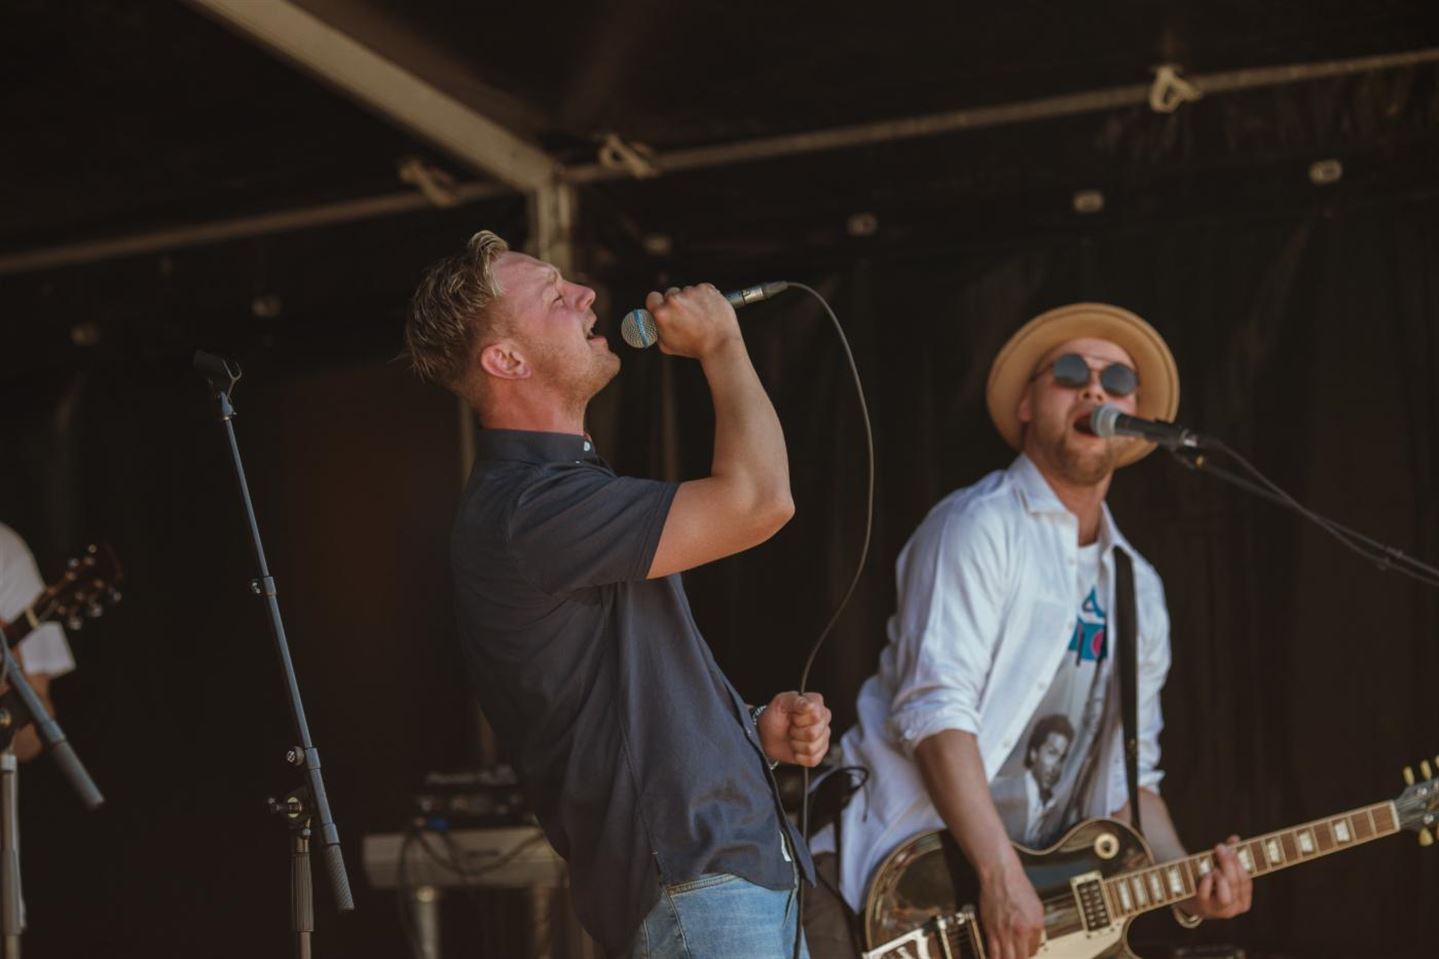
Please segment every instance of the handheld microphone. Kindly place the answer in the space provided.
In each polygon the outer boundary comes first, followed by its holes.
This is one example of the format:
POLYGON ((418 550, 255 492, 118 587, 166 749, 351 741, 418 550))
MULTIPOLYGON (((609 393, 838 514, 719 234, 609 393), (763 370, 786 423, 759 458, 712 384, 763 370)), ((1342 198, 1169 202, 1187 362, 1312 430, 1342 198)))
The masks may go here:
POLYGON ((1100 437, 1128 436, 1137 437, 1171 450, 1186 448, 1196 449, 1207 448, 1209 444, 1205 437, 1183 427, 1166 422, 1149 420, 1125 414, 1112 404, 1102 404, 1092 411, 1090 422, 1091 432, 1100 437))
MULTIPOLYGON (((621 336, 627 344, 638 349, 646 348, 658 342, 658 331, 653 315, 646 309, 640 308, 631 311, 624 316, 620 325, 621 336)), ((765 300, 787 289, 789 285, 784 280, 756 285, 724 294, 726 300, 736 309, 765 300)))

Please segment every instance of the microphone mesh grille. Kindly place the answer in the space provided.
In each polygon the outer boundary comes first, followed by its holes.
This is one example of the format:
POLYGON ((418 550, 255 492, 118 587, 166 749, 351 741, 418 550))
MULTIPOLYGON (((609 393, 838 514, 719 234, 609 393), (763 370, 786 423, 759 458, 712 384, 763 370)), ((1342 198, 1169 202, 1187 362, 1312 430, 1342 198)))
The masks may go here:
POLYGON ((1108 438, 1119 435, 1116 430, 1117 418, 1120 414, 1119 408, 1109 404, 1103 404, 1092 411, 1090 424, 1092 432, 1099 437, 1108 438))
POLYGON ((654 345, 658 340, 657 329, 653 316, 645 309, 635 309, 626 314, 621 321, 620 329, 623 340, 632 347, 642 349, 654 345))

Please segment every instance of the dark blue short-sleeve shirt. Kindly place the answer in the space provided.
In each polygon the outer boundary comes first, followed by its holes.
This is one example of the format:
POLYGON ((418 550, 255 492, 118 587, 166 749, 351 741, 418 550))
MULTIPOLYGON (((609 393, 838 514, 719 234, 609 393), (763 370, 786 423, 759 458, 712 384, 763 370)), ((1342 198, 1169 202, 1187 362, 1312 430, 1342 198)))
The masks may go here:
POLYGON ((477 459, 452 532, 452 558, 460 633, 469 675, 488 719, 513 757, 530 800, 551 843, 569 863, 575 908, 586 929, 612 953, 625 949, 664 885, 723 871, 776 890, 793 886, 796 866, 812 881, 812 870, 801 840, 783 815, 772 777, 743 701, 720 671, 693 620, 679 575, 646 580, 677 485, 615 475, 582 435, 481 429, 477 439, 477 459))

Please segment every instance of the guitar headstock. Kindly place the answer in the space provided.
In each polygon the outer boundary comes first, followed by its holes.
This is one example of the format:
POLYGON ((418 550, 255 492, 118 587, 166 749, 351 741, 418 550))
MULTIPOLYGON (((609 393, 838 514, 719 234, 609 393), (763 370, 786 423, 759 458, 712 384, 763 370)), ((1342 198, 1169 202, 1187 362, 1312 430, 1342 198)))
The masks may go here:
POLYGON ((86 621, 103 615, 105 609, 120 602, 121 594, 118 588, 123 579, 123 570, 112 549, 107 545, 91 544, 82 554, 69 560, 64 573, 44 591, 31 608, 39 620, 60 620, 72 631, 81 629, 86 621))
POLYGON ((1439 779, 1435 778, 1433 770, 1428 759, 1423 759, 1419 765, 1420 773, 1425 779, 1417 783, 1413 768, 1407 766, 1403 771, 1407 788, 1395 802, 1401 827, 1418 831, 1420 845, 1427 846, 1435 842, 1435 824, 1439 822, 1439 779))

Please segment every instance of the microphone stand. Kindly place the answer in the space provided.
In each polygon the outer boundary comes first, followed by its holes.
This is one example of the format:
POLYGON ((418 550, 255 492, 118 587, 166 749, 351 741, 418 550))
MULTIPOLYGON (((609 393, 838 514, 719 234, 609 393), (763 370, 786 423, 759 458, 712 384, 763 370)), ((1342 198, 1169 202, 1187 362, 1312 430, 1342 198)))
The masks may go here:
POLYGON ((20 937, 23 932, 21 881, 19 862, 18 783, 18 762, 12 747, 13 726, 7 713, 4 721, 3 749, 0 753, 0 883, 3 900, 0 904, 0 926, 3 930, 3 959, 20 959, 20 937))
POLYGON ((225 431, 251 536, 259 575, 248 583, 251 591, 265 599, 270 625, 283 671, 298 745, 287 750, 285 762, 303 770, 304 780, 282 800, 269 799, 270 812, 285 816, 291 835, 291 923, 297 959, 311 959, 311 936, 314 927, 309 848, 312 818, 318 820, 321 852, 339 911, 351 911, 354 905, 338 835, 322 778, 319 756, 310 734, 278 604, 276 582, 269 570, 232 421, 236 412, 229 395, 242 374, 236 362, 197 350, 194 359, 195 369, 205 376, 213 392, 225 431))
POLYGON ((1172 457, 1188 469, 1209 475, 1249 493, 1277 504, 1313 522, 1354 551, 1374 562, 1380 571, 1396 570, 1439 589, 1439 569, 1308 509, 1262 476, 1248 461, 1221 442, 1206 437, 1206 445, 1230 455, 1265 483, 1257 483, 1213 463, 1203 449, 1189 447, 1170 450, 1172 457))
POLYGON ((18 764, 12 746, 14 734, 33 720, 44 750, 49 752, 76 791, 87 810, 93 810, 103 803, 103 797, 57 723, 46 711, 38 695, 9 649, 9 643, 0 631, 0 673, 10 687, 0 699, 0 886, 0 930, 3 934, 3 959, 20 959, 20 938, 24 928, 19 861, 18 764))

